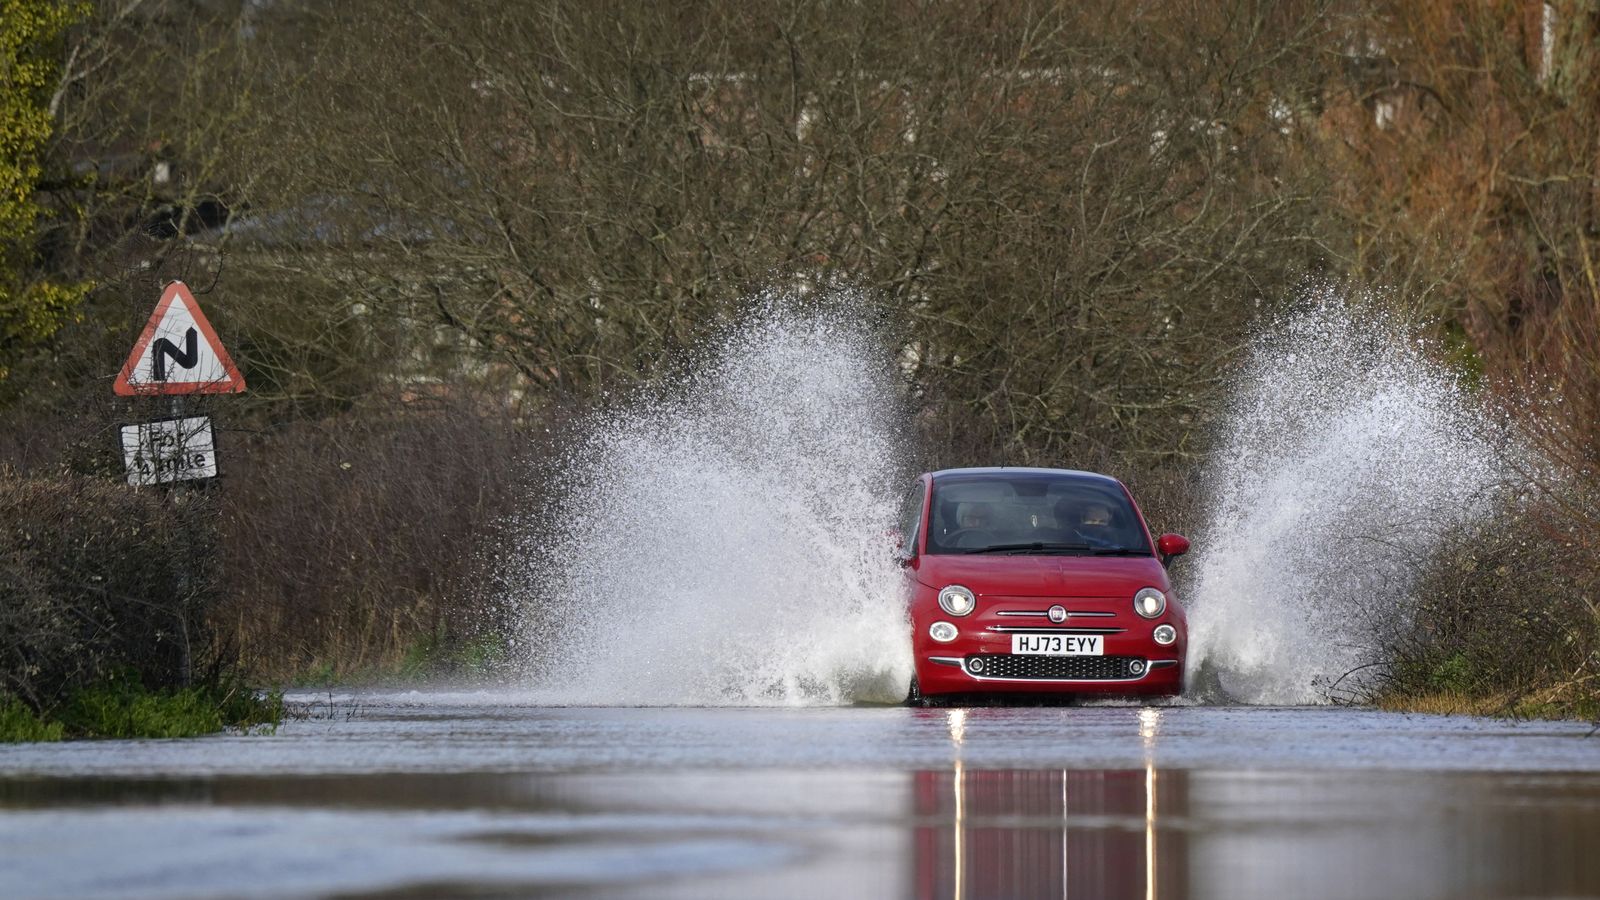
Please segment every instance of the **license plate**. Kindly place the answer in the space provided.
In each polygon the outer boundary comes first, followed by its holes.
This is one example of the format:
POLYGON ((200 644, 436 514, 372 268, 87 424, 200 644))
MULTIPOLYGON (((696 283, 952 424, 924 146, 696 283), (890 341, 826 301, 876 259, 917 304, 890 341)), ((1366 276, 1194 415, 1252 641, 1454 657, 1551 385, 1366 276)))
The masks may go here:
POLYGON ((1012 653, 1023 655, 1072 656, 1104 656, 1103 635, 1053 634, 1013 634, 1012 639, 1012 653))

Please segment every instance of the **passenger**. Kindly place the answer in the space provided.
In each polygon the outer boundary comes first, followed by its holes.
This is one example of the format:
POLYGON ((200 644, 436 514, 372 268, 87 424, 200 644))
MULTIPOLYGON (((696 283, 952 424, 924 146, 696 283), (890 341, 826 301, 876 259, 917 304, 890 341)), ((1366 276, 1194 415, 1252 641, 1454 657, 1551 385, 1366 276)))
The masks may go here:
POLYGON ((992 506, 986 503, 973 503, 965 506, 961 511, 959 525, 962 530, 971 529, 987 529, 992 527, 994 523, 994 512, 992 506))

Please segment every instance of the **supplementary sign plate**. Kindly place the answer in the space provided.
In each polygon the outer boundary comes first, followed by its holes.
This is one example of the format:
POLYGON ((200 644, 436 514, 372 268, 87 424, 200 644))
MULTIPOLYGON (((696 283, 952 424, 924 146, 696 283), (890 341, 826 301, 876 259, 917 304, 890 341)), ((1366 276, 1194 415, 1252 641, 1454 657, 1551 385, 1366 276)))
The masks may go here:
POLYGON ((200 416, 165 420, 126 426, 121 429, 121 438, 127 470, 127 480, 130 485, 148 485, 185 480, 202 479, 217 476, 217 467, 212 428, 209 417, 200 416))

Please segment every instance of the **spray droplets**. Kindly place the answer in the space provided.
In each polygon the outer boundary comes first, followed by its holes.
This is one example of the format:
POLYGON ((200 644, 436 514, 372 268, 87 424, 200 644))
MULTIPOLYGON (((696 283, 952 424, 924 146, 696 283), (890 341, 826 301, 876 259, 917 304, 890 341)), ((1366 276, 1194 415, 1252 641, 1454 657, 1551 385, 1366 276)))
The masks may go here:
POLYGON ((1368 681, 1386 638, 1409 622, 1419 570, 1447 534, 1494 510, 1506 477, 1493 431, 1459 383, 1389 321, 1357 312, 1326 291, 1312 305, 1281 321, 1257 339, 1238 386, 1227 429, 1209 472, 1210 518, 1194 565, 1190 684, 1247 703, 1307 703, 1358 692, 1368 681))
POLYGON ((592 422, 564 465, 563 508, 549 544, 525 548, 530 563, 527 605, 540 611, 533 627, 535 695, 548 702, 583 704, 781 705, 901 699, 910 678, 910 654, 897 570, 888 562, 903 430, 888 354, 848 294, 833 292, 826 298, 768 297, 760 309, 693 360, 693 371, 672 395, 651 394, 592 422))

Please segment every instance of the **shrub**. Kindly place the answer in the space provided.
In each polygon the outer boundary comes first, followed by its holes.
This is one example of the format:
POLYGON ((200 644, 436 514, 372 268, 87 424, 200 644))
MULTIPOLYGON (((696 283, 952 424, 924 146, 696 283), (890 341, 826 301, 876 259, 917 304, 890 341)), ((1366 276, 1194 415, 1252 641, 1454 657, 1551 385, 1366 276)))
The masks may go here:
POLYGON ((264 430, 233 446, 223 496, 226 596, 217 622, 250 671, 283 680, 375 674, 416 674, 472 655, 465 648, 493 629, 481 605, 485 591, 479 587, 486 544, 493 544, 494 524, 511 514, 524 499, 521 466, 527 453, 522 426, 504 406, 480 405, 443 395, 404 403, 373 402, 335 418, 290 422, 264 430))
POLYGON ((200 492, 135 489, 110 481, 80 476, 25 477, 0 469, 0 692, 17 698, 36 711, 50 711, 69 694, 124 671, 154 690, 188 685, 202 668, 215 668, 222 664, 205 619, 217 596, 215 570, 204 562, 212 557, 211 499, 200 492))
POLYGON ((1403 705, 1402 698, 1451 697, 1466 702, 1460 708, 1542 716, 1600 717, 1600 608, 1593 599, 1600 584, 1600 562, 1585 550, 1566 515, 1547 505, 1535 505, 1508 513, 1459 538, 1432 559, 1419 591, 1418 615, 1413 627, 1395 642, 1391 672, 1379 701, 1403 705))

